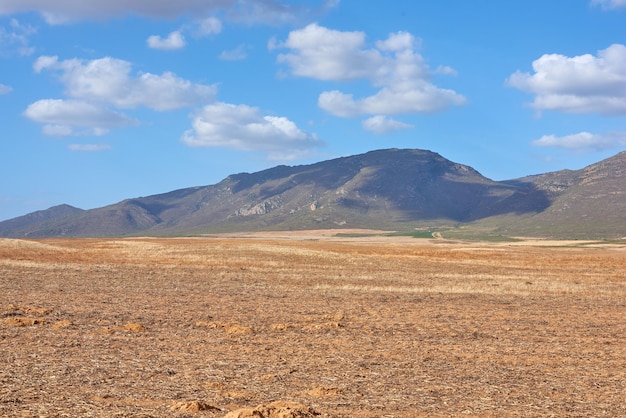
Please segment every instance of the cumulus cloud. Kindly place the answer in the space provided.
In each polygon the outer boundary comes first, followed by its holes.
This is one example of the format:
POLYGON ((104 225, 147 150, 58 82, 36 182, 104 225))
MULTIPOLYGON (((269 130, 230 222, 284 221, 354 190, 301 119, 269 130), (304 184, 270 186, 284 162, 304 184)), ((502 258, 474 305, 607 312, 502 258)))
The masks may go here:
POLYGON ((353 94, 346 94, 336 90, 322 93, 319 97, 318 102, 319 107, 337 116, 344 117, 351 117, 363 114, 380 114, 389 115, 405 113, 431 113, 448 109, 452 104, 461 105, 466 101, 452 90, 440 89, 427 82, 415 80, 413 88, 407 90, 391 87, 382 89, 374 95, 361 99, 354 99, 353 94))
POLYGON ((168 72, 158 75, 147 73, 131 74, 132 67, 129 62, 108 57, 89 61, 74 59, 62 61, 55 56, 40 56, 33 65, 34 72, 54 71, 63 85, 68 99, 53 99, 39 100, 29 106, 23 114, 33 121, 44 124, 43 134, 56 136, 79 135, 103 135, 113 128, 139 124, 135 120, 118 111, 120 109, 132 109, 142 107, 158 111, 168 111, 197 105, 215 100, 216 87, 192 83, 168 72))
POLYGON ((218 102, 204 107, 193 116, 192 128, 184 133, 181 139, 186 145, 193 147, 222 147, 250 151, 265 151, 272 160, 285 160, 297 158, 307 154, 311 149, 321 146, 322 142, 314 135, 303 131, 292 121, 284 117, 262 115, 258 108, 245 105, 237 105, 218 102))
POLYGON ((5 85, 0 83, 0 95, 9 93, 13 90, 12 87, 5 85))
POLYGON ((148 47, 155 49, 168 50, 174 50, 183 48, 186 44, 185 38, 180 31, 173 31, 165 38, 155 35, 150 36, 147 40, 148 47))
POLYGON ((606 10, 611 9, 626 8, 626 0, 591 0, 591 4, 595 6, 600 6, 601 8, 606 10))
POLYGON ((140 73, 136 76, 131 75, 132 66, 129 62, 109 57, 88 61, 76 59, 59 61, 57 57, 43 56, 37 59, 33 67, 36 72, 47 70, 60 72, 59 78, 64 85, 67 95, 75 99, 108 104, 121 108, 129 108, 146 107, 154 110, 163 111, 178 109, 214 100, 216 90, 215 86, 196 84, 178 77, 170 72, 166 72, 161 75, 146 73, 140 73))
POLYGON ((291 49, 294 53, 278 54, 278 61, 289 65, 293 74, 297 76, 308 77, 321 80, 344 81, 354 80, 360 78, 369 78, 383 63, 383 58, 377 50, 364 50, 365 34, 361 32, 344 32, 328 29, 315 24, 311 24, 302 29, 290 32, 286 41, 275 46, 291 49))
POLYGON ((442 111, 454 106, 466 104, 465 97, 452 90, 437 87, 431 80, 433 73, 453 74, 454 70, 448 67, 441 67, 436 71, 431 70, 421 55, 415 51, 420 42, 407 32, 391 33, 387 39, 376 42, 373 48, 366 47, 366 34, 356 31, 346 32, 329 29, 315 24, 310 24, 304 28, 290 33, 286 41, 269 43, 270 48, 287 48, 291 52, 278 55, 278 61, 287 65, 293 75, 329 81, 351 81, 361 79, 369 81, 372 86, 378 90, 375 94, 362 98, 354 98, 353 94, 337 90, 322 92, 317 102, 321 108, 337 116, 344 117, 351 117, 363 114, 378 115, 390 115, 406 113, 426 113, 442 111))
POLYGON ((77 135, 104 135, 112 128, 135 125, 137 121, 123 114, 100 107, 86 102, 74 100, 46 99, 35 102, 28 106, 24 113, 26 117, 36 122, 44 124, 43 131, 46 135, 60 136, 77 135))
POLYGON ((396 131, 408 129, 413 128, 413 125, 407 124, 382 115, 377 115, 363 121, 362 125, 365 129, 370 131, 376 134, 381 135, 388 134, 396 131))
POLYGON ((626 46, 619 44, 615 44, 598 52, 597 57, 590 54, 571 57, 558 54, 547 54, 534 61, 532 65, 535 74, 525 73, 518 71, 510 76, 507 83, 511 86, 536 95, 531 107, 538 110, 552 110, 570 113, 588 113, 595 112, 608 115, 626 115, 626 46))
MULTIPOLYGON (((275 24, 294 21, 298 14, 315 12, 303 6, 289 4, 288 2, 276 0, 161 0, 92 0, 88 1, 66 0, 1 0, 0 5, 0 15, 24 12, 35 12, 41 14, 49 24, 64 24, 84 20, 97 20, 132 15, 168 19, 185 15, 190 16, 206 16, 219 12, 223 12, 237 20, 255 23, 275 24)), ((336 1, 326 1, 320 10, 333 6, 336 1)))
POLYGON ((620 148, 626 146, 626 131, 615 131, 602 134, 594 134, 587 132, 582 132, 565 136, 546 135, 532 142, 532 145, 543 147, 554 147, 563 148, 576 151, 600 151, 610 149, 620 148))

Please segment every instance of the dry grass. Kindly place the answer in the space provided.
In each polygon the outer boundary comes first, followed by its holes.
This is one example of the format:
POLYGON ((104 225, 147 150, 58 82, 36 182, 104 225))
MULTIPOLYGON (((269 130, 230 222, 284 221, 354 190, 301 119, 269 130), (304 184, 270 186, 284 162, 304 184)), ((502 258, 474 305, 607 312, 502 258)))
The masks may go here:
POLYGON ((308 417, 312 416, 341 417, 495 416, 626 416, 626 250, 613 248, 544 248, 534 245, 481 245, 397 238, 338 239, 311 233, 299 236, 248 236, 193 239, 147 239, 0 240, 0 416, 46 417, 71 416, 134 417, 308 417))

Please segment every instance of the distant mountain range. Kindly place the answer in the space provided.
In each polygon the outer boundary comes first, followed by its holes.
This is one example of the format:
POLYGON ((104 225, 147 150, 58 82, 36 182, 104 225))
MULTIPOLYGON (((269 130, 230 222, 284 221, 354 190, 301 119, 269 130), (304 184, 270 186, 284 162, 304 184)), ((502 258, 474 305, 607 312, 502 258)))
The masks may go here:
POLYGON ((531 236, 536 237, 613 239, 626 237, 626 151, 580 170, 565 170, 506 181, 492 181, 468 166, 452 162, 433 152, 413 149, 386 149, 299 166, 279 166, 259 172, 234 174, 215 185, 187 188, 156 195, 129 199, 104 207, 88 210, 62 205, 0 222, 0 236, 27 238, 61 237, 148 236, 183 236, 235 231, 294 230, 337 228, 363 228, 407 232, 438 230, 445 236, 466 237, 496 237, 531 236))

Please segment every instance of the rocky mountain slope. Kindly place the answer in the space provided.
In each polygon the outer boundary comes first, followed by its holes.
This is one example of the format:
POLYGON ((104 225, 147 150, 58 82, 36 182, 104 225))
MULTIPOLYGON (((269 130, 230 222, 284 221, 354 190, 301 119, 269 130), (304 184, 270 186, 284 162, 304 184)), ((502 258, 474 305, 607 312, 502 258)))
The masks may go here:
POLYGON ((566 170, 527 177, 517 180, 532 185, 535 189, 544 193, 550 203, 545 209, 531 216, 522 216, 500 226, 500 230, 506 234, 514 233, 533 236, 548 236, 574 238, 602 237, 619 238, 626 237, 626 152, 622 152, 614 156, 576 171, 566 170))
POLYGON ((576 236, 595 234, 602 237, 626 237, 626 152, 578 171, 563 171, 502 182, 491 181, 469 166, 452 162, 431 151, 404 149, 387 149, 300 166, 279 166, 259 172, 234 174, 215 185, 188 188, 157 195, 130 199, 102 208, 83 210, 63 205, 0 223, 0 236, 11 237, 162 235, 189 235, 215 232, 333 228, 365 228, 408 231, 418 228, 463 226, 505 235, 564 236, 571 232, 576 236))

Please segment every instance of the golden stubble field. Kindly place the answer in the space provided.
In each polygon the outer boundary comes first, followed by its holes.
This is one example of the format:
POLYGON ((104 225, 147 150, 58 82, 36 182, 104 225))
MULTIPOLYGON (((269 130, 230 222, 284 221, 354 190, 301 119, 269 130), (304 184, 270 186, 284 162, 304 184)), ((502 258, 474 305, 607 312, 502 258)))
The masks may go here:
POLYGON ((314 417, 525 416, 610 417, 626 416, 626 251, 622 248, 580 248, 527 244, 484 244, 398 238, 333 238, 327 235, 267 236, 222 236, 188 239, 102 239, 0 240, 0 417, 242 417, 291 418, 314 417))

